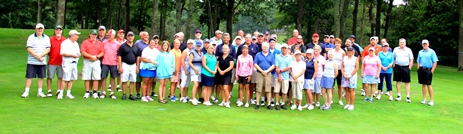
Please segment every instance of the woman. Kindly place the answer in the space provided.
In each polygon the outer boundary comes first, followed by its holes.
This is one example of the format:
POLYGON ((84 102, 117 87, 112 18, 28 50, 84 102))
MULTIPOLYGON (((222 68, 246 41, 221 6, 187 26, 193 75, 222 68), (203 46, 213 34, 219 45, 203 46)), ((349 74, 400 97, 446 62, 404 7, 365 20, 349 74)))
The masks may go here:
POLYGON ((381 67, 381 62, 379 58, 375 54, 375 50, 374 48, 370 48, 369 51, 369 55, 364 57, 363 60, 362 69, 362 80, 365 85, 366 83, 366 89, 367 87, 366 94, 366 98, 363 100, 366 101, 373 102, 373 96, 376 89, 376 84, 379 83, 379 78, 381 67))
POLYGON ((303 89, 307 90, 306 91, 306 100, 308 107, 307 105, 308 110, 313 110, 314 108, 314 106, 312 92, 314 88, 314 82, 317 75, 318 69, 318 62, 315 61, 313 54, 313 49, 309 49, 306 51, 305 66, 306 68, 304 76, 304 84, 303 89))
POLYGON ((234 58, 230 55, 229 54, 230 49, 228 45, 222 45, 222 49, 223 55, 218 56, 217 63, 217 70, 219 74, 216 77, 216 84, 218 89, 221 89, 222 97, 222 103, 219 104, 219 106, 224 106, 228 108, 230 108, 229 93, 229 88, 228 90, 229 85, 231 82, 231 78, 232 74, 231 72, 233 68, 234 64, 234 58))
POLYGON ((249 89, 249 84, 251 80, 252 73, 254 69, 254 65, 253 58, 252 56, 248 54, 248 49, 249 49, 247 45, 244 45, 242 48, 242 54, 238 56, 237 60, 236 75, 236 80, 239 84, 239 93, 238 100, 240 100, 238 104, 237 102, 237 106, 239 107, 243 105, 242 102, 244 101, 240 99, 244 98, 243 97, 243 89, 245 89, 246 93, 246 103, 244 106, 245 108, 249 107, 249 103, 251 92, 249 89))
MULTIPOLYGON (((338 65, 338 74, 341 74, 341 66, 342 60, 345 55, 344 49, 343 51, 341 48, 342 40, 340 38, 336 38, 335 41, 334 58, 335 63, 338 65)), ((342 90, 341 83, 342 77, 341 75, 337 75, 335 83, 336 83, 338 91, 338 95, 339 105, 343 106, 342 98, 345 94, 342 93, 343 89, 342 90)), ((351 40, 347 39, 346 42, 346 44, 350 44, 352 43, 351 40)))
POLYGON ((210 45, 207 49, 207 54, 204 55, 202 59, 202 65, 203 67, 201 71, 201 84, 204 86, 203 95, 205 99, 203 104, 207 106, 212 106, 213 104, 206 98, 209 98, 211 94, 211 89, 213 88, 214 84, 214 78, 217 71, 217 60, 214 54, 215 46, 210 45))
POLYGON ((190 72, 189 57, 191 56, 189 56, 192 51, 194 51, 193 48, 194 41, 191 39, 190 38, 187 42, 187 48, 184 50, 183 50, 181 58, 181 70, 180 77, 181 75, 180 90, 180 102, 185 103, 186 103, 189 101, 188 92, 189 85, 191 80, 190 77, 190 72))
POLYGON ((170 80, 171 81, 170 90, 170 98, 171 102, 175 102, 177 98, 176 97, 175 95, 174 95, 177 83, 180 81, 180 74, 181 62, 181 58, 182 54, 180 49, 180 41, 177 39, 175 39, 173 45, 174 43, 174 48, 169 52, 172 53, 174 55, 175 67, 174 71, 170 80))
POLYGON ((354 110, 354 106, 355 94, 354 90, 357 88, 357 73, 359 65, 359 63, 358 58, 354 56, 355 52, 354 48, 352 47, 348 47, 347 50, 347 56, 344 56, 341 64, 341 70, 343 79, 342 82, 342 87, 345 89, 346 93, 346 104, 343 108, 349 110, 354 110))
POLYGON ((321 47, 318 45, 317 45, 313 48, 314 50, 314 60, 318 62, 318 72, 316 73, 316 77, 314 83, 314 88, 312 91, 312 96, 314 96, 315 104, 316 107, 319 107, 320 105, 320 99, 321 89, 320 84, 323 73, 323 65, 324 65, 326 61, 324 56, 320 54, 321 52, 321 47))
POLYGON ((168 102, 165 98, 166 86, 166 85, 168 81, 172 76, 173 72, 174 74, 175 66, 175 58, 173 54, 171 53, 170 52, 169 42, 167 41, 163 41, 161 46, 161 50, 156 59, 156 60, 158 64, 156 75, 157 73, 157 79, 159 80, 160 84, 158 90, 159 98, 158 102, 162 103, 164 104, 168 102))
POLYGON ((158 62, 156 62, 157 55, 159 54, 159 50, 154 46, 156 45, 155 40, 151 40, 148 47, 145 48, 142 52, 141 57, 142 61, 140 64, 140 73, 139 73, 142 78, 142 83, 143 81, 142 88, 142 96, 141 101, 144 102, 153 101, 155 100, 151 98, 149 94, 149 88, 150 90, 153 83, 153 81, 156 76, 156 68, 158 64, 158 62))
MULTIPOLYGON (((202 44, 196 44, 196 46, 195 50, 190 53, 188 59, 189 59, 188 63, 190 67, 190 78, 193 83, 192 94, 192 104, 196 106, 200 103, 196 98, 196 96, 197 92, 201 90, 200 84, 201 80, 201 76, 200 76, 202 68, 202 62, 203 54, 201 51, 202 44)), ((201 97, 201 95, 199 92, 199 97, 201 97)))
POLYGON ((324 67, 323 75, 320 83, 322 90, 324 101, 324 106, 320 108, 323 110, 331 110, 332 95, 332 91, 329 91, 332 89, 334 82, 334 80, 338 74, 338 70, 337 67, 338 67, 333 58, 334 56, 334 50, 332 50, 328 52, 328 59, 325 64, 324 67))
MULTIPOLYGON (((384 79, 386 81, 387 93, 385 94, 389 95, 389 101, 391 101, 393 100, 392 95, 392 83, 391 81, 393 69, 392 70, 392 65, 394 60, 394 56, 392 52, 389 52, 389 45, 388 43, 384 43, 382 46, 382 51, 378 53, 378 57, 380 58, 381 63, 380 82, 378 86, 378 90, 383 91, 383 83, 384 79)), ((381 99, 381 95, 379 93, 377 97, 378 100, 381 99)))
POLYGON ((305 62, 301 60, 301 52, 298 50, 296 50, 294 54, 295 56, 295 58, 292 62, 291 60, 290 69, 291 67, 290 72, 291 77, 290 80, 292 83, 292 91, 294 104, 291 106, 291 110, 293 110, 297 108, 300 111, 302 111, 302 105, 301 107, 302 101, 302 91, 304 80, 304 74, 306 69, 305 66, 305 62))

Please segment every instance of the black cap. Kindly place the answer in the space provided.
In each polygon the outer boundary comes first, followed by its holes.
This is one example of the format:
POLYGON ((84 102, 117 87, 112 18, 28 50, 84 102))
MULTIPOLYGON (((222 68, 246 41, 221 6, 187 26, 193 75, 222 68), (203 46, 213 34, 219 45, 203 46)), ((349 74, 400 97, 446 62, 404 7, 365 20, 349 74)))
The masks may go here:
POLYGON ((271 39, 270 37, 269 42, 274 41, 276 42, 276 39, 272 38, 271 39))
POLYGON ((350 35, 349 38, 354 38, 355 40, 355 35, 350 35))
POLYGON ((159 39, 159 36, 158 35, 154 35, 153 38, 154 39, 159 39))
POLYGON ((355 49, 352 47, 347 47, 347 51, 353 51, 355 49))

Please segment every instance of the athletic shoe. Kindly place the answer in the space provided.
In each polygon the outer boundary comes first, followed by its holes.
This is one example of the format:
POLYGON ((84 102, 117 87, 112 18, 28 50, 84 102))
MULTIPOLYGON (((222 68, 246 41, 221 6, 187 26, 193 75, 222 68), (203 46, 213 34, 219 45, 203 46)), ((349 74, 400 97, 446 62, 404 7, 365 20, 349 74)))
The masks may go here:
POLYGON ((354 110, 354 105, 350 105, 350 106, 346 109, 350 111, 354 110))
POLYGON ((393 97, 391 96, 389 96, 389 101, 393 101, 393 97))
POLYGON ((302 106, 303 109, 308 108, 309 105, 308 104, 304 104, 306 105, 302 106))
POLYGON ((331 107, 330 106, 326 106, 322 109, 326 111, 331 110, 331 107))
POLYGON ((314 108, 314 106, 313 105, 309 105, 307 109, 309 110, 313 110, 314 108))
POLYGON ((29 96, 29 93, 28 92, 24 92, 21 96, 23 98, 25 98, 29 96))
POLYGON ((407 97, 406 100, 407 103, 411 103, 411 101, 410 97, 407 97))
POLYGON ((343 106, 344 105, 342 101, 341 100, 337 103, 339 103, 339 105, 343 106))
POLYGON ((119 85, 116 87, 116 89, 118 92, 122 92, 122 91, 119 85))
POLYGON ((362 91, 361 96, 365 96, 365 90, 364 89, 360 90, 362 91))
POLYGON ((56 94, 57 98, 58 99, 60 100, 63 99, 63 93, 62 93, 59 91, 57 91, 57 96, 56 94))
POLYGON ((384 91, 382 91, 381 94, 384 94, 384 91))
POLYGON ((261 101, 261 105, 260 103, 261 106, 265 106, 266 101, 265 103, 265 101, 261 101))
POLYGON ((116 99, 116 96, 114 94, 110 94, 110 98, 112 99, 116 99))
POLYGON ((333 101, 331 101, 330 104, 333 104, 333 101))
POLYGON ((149 101, 153 101, 155 100, 150 97, 150 96, 146 96, 146 99, 149 101))
POLYGON ((107 90, 110 91, 111 91, 112 87, 110 86, 109 85, 107 90))
POLYGON ((401 96, 396 96, 398 97, 394 100, 399 101, 401 100, 401 96))
POLYGON ((368 96, 367 98, 366 96, 364 99, 365 102, 368 102, 369 100, 368 96))
POLYGON ((255 108, 257 111, 260 107, 260 105, 256 105, 255 108))
POLYGON ((300 111, 302 111, 303 108, 300 106, 299 105, 297 109, 300 111))
POLYGON ((423 99, 423 101, 421 101, 421 104, 426 104, 426 99, 423 99))
POLYGON ((273 107, 271 105, 267 105, 267 109, 270 110, 272 110, 273 107))
POLYGON ((279 105, 275 105, 275 110, 280 110, 280 106, 279 105))
POLYGON ((126 100, 126 95, 124 93, 121 98, 122 100, 126 100))
POLYGON ((379 95, 375 98, 378 100, 382 99, 381 98, 381 95, 379 95))
POLYGON ((86 92, 83 97, 84 98, 89 98, 90 94, 91 93, 86 92))
POLYGON ((250 99, 250 103, 254 105, 256 104, 256 103, 255 99, 250 99))
POLYGON ((369 98, 369 102, 372 103, 373 102, 373 98, 369 98))
POLYGON ((104 93, 100 95, 100 99, 104 99, 106 96, 106 94, 104 93))
POLYGON ((343 107, 344 109, 348 109, 350 105, 348 104, 343 107))
POLYGON ((140 93, 137 93, 136 98, 136 99, 140 99, 141 97, 140 93))
POLYGON ((199 105, 200 104, 204 102, 204 98, 199 98, 198 101, 199 105))
POLYGON ((225 103, 223 101, 219 104, 217 105, 219 106, 225 106, 225 103))
POLYGON ((193 100, 188 97, 190 96, 185 96, 187 97, 184 97, 186 101, 192 102, 191 101, 193 100))
POLYGON ((276 105, 275 104, 274 101, 271 101, 271 105, 272 107, 276 105))
POLYGON ((52 91, 50 89, 47 94, 47 97, 52 97, 52 91))
POLYGON ((136 100, 136 98, 132 95, 130 95, 129 98, 131 100, 136 100))
POLYGON ((70 99, 74 99, 75 97, 70 94, 69 94, 65 96, 67 97, 66 98, 70 99))
POLYGON ((217 99, 213 96, 210 97, 211 101, 215 101, 213 100, 217 99))
POLYGON ((297 106, 293 104, 290 109, 293 110, 294 110, 298 107, 297 106))
POLYGON ((214 105, 210 102, 204 102, 203 105, 208 106, 212 106, 214 105))
POLYGON ((98 99, 99 98, 97 93, 93 93, 93 97, 94 99, 98 99))
POLYGON ((191 103, 195 106, 199 105, 198 104, 198 101, 195 99, 193 99, 191 103))
POLYGON ((384 93, 388 96, 390 96, 389 92, 384 93))
POLYGON ((281 105, 281 109, 287 110, 286 106, 287 105, 283 104, 281 105))
POLYGON ((37 94, 37 97, 45 98, 46 96, 44 93, 40 92, 37 94))
POLYGON ((216 99, 212 101, 215 103, 218 103, 219 102, 218 98, 214 98, 216 99))
POLYGON ((321 106, 320 109, 323 110, 324 110, 325 107, 327 107, 326 103, 325 105, 321 106))
POLYGON ((320 107, 320 103, 318 102, 316 102, 315 106, 318 107, 320 107))
POLYGON ((240 107, 244 104, 241 102, 237 102, 237 106, 240 107))
POLYGON ((175 102, 176 100, 176 96, 174 95, 172 96, 170 96, 170 98, 171 102, 175 102))
POLYGON ((230 103, 228 101, 226 104, 225 102, 225 107, 228 108, 230 108, 230 103))
POLYGON ((143 102, 149 102, 149 101, 146 97, 142 97, 141 100, 143 102))
POLYGON ((247 103, 243 106, 246 108, 250 107, 249 106, 249 103, 247 103))
POLYGON ((434 106, 434 101, 432 100, 430 101, 429 101, 428 105, 430 106, 434 106))

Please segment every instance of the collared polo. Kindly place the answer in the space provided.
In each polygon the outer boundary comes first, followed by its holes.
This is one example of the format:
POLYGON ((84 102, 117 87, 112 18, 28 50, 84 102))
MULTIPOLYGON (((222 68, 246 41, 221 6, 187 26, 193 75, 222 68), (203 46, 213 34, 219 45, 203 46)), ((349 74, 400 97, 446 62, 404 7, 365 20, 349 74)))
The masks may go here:
POLYGON ((434 50, 430 48, 426 49, 428 50, 424 50, 424 49, 419 51, 417 61, 420 65, 420 67, 431 68, 432 68, 432 67, 434 63, 434 62, 438 62, 439 61, 437 56, 434 50))
POLYGON ((123 44, 122 44, 119 49, 118 52, 118 56, 120 56, 122 61, 123 62, 127 64, 132 65, 136 63, 138 57, 140 57, 140 55, 139 48, 134 44, 131 46, 128 45, 127 42, 123 44))
MULTIPOLYGON (((34 34, 33 34, 29 36, 26 44, 26 48, 32 48, 35 54, 39 54, 43 53, 47 49, 51 47, 49 37, 44 34, 40 37, 37 36, 35 32, 34 34)), ((43 62, 37 59, 32 55, 29 53, 28 52, 28 57, 27 64, 36 65, 46 65, 47 61, 46 63, 46 56, 42 58, 44 58, 45 59, 43 62)))
POLYGON ((414 59, 413 54, 410 48, 406 47, 405 46, 402 50, 400 47, 396 47, 395 49, 394 47, 393 54, 394 54, 395 64, 402 66, 408 66, 410 64, 410 60, 412 60, 414 59))

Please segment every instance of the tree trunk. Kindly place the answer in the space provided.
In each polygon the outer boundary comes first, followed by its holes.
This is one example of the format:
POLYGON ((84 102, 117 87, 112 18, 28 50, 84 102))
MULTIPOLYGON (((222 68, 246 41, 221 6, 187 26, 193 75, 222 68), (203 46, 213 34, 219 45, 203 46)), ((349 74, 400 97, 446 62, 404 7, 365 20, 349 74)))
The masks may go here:
POLYGON ((379 38, 381 36, 380 32, 381 34, 381 5, 383 0, 377 0, 377 6, 376 11, 377 9, 376 14, 376 34, 379 38))
POLYGON ((151 26, 151 32, 154 36, 155 35, 157 31, 157 26, 156 28, 158 19, 158 14, 159 0, 153 0, 153 12, 151 26))
POLYGON ((213 35, 214 31, 213 33, 214 29, 213 31, 214 26, 213 26, 212 11, 212 7, 211 2, 212 1, 208 0, 207 4, 209 5, 207 5, 208 9, 207 7, 208 21, 208 36, 209 38, 213 36, 214 34, 213 35))
POLYGON ((459 15, 459 52, 458 69, 459 71, 463 71, 463 2, 461 0, 457 0, 458 9, 459 15))
POLYGON ((233 25, 234 9, 235 6, 233 5, 235 5, 234 0, 227 0, 228 4, 227 8, 228 14, 227 18, 226 19, 226 33, 227 31, 230 35, 230 37, 234 37, 232 35, 233 31, 232 27, 233 25))
POLYGON ((122 12, 123 0, 120 0, 119 4, 118 13, 118 14, 117 29, 121 29, 122 16, 122 12))
POLYGON ((41 17, 42 11, 41 0, 37 0, 37 8, 38 6, 37 11, 37 23, 41 23, 41 17))
POLYGON ((125 11, 126 9, 125 14, 125 31, 130 31, 130 0, 126 0, 125 7, 125 11))
MULTIPOLYGON (((57 15, 56 18, 56 25, 61 25, 64 29, 65 16, 66 0, 58 0, 57 11, 58 11, 56 15, 57 15)), ((83 14, 81 14, 83 19, 84 19, 84 18, 83 14)))
POLYGON ((385 23, 386 23, 385 25, 385 29, 384 33, 383 38, 387 38, 387 36, 390 25, 391 14, 394 0, 390 0, 388 6, 388 8, 385 23))
POLYGON ((112 10, 111 6, 112 0, 107 0, 108 5, 107 8, 107 16, 109 17, 107 21, 107 26, 109 29, 113 29, 112 25, 112 21, 113 17, 112 14, 112 10))
POLYGON ((140 3, 139 7, 138 12, 139 10, 139 15, 137 29, 139 32, 144 30, 144 24, 143 26, 144 20, 144 14, 143 12, 145 8, 144 7, 144 1, 142 0, 138 2, 140 3))
POLYGON ((340 32, 338 36, 339 38, 344 39, 345 35, 344 37, 344 34, 346 30, 346 25, 345 21, 347 17, 348 11, 348 7, 350 3, 350 0, 344 0, 343 6, 342 9, 341 18, 340 18, 341 20, 340 21, 341 25, 340 32))
POLYGON ((353 19, 352 32, 353 35, 356 35, 357 23, 358 8, 359 4, 359 0, 353 0, 355 1, 354 5, 354 9, 352 15, 353 15, 353 19))
POLYGON ((338 36, 340 33, 341 26, 339 25, 341 25, 340 18, 340 6, 343 0, 339 0, 339 2, 335 2, 334 7, 334 27, 335 31, 334 35, 338 36))
POLYGON ((370 3, 368 12, 369 12, 370 28, 371 35, 368 36, 374 36, 375 34, 375 24, 373 12, 373 6, 374 8, 373 0, 369 0, 370 3))
POLYGON ((365 24, 366 16, 366 0, 363 1, 362 21, 360 32, 360 34, 359 35, 355 35, 360 46, 362 46, 364 33, 365 24))
POLYGON ((302 30, 301 32, 302 28, 302 24, 303 10, 304 12, 303 7, 303 0, 298 0, 298 13, 296 27, 297 29, 301 34, 302 30))
POLYGON ((186 24, 185 37, 185 39, 190 39, 191 31, 191 24, 190 24, 192 20, 193 16, 193 14, 195 7, 194 9, 194 4, 195 0, 189 0, 189 3, 187 15, 188 17, 185 24, 186 24))
POLYGON ((181 21, 182 13, 181 15, 182 5, 181 0, 176 0, 176 23, 175 32, 180 32, 180 31, 182 24, 181 26, 181 21))

